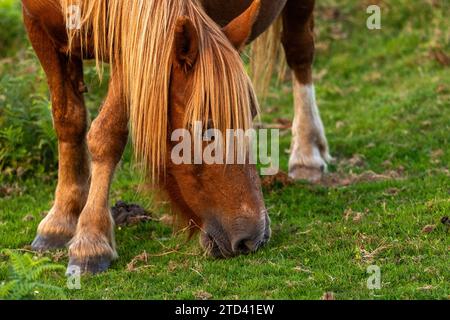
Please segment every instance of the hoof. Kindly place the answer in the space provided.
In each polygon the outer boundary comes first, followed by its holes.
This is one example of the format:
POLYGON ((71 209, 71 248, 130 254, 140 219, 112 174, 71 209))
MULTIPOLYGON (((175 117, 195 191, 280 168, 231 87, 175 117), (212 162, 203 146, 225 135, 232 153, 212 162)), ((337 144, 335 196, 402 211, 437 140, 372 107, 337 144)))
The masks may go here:
POLYGON ((63 236, 55 236, 57 235, 49 236, 45 236, 37 235, 31 245, 32 250, 37 252, 41 252, 60 249, 66 247, 66 245, 70 240, 71 239, 63 236))
POLYGON ((324 166, 320 168, 309 167, 297 165, 298 166, 295 166, 289 170, 289 176, 291 179, 298 180, 306 180, 312 183, 316 183, 320 182, 325 172, 325 168, 324 166))
POLYGON ((103 256, 101 257, 79 258, 70 258, 69 261, 68 267, 66 272, 66 276, 71 276, 75 273, 82 274, 96 274, 104 272, 110 267, 112 259, 109 257, 103 256))

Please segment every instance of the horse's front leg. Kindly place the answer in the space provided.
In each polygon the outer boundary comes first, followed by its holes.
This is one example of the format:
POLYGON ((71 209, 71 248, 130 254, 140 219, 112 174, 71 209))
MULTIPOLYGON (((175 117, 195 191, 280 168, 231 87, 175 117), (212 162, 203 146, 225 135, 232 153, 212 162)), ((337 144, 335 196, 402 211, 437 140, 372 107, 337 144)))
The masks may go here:
POLYGON ((293 72, 293 83, 295 116, 293 121, 291 154, 289 162, 289 176, 294 179, 303 179, 315 182, 319 180, 327 168, 327 163, 331 158, 329 154, 328 145, 323 125, 316 102, 315 93, 312 77, 312 67, 314 55, 314 36, 313 32, 314 20, 313 16, 314 6, 314 0, 301 1, 289 0, 283 12, 283 43, 288 64, 293 72))
POLYGON ((110 83, 108 95, 100 114, 93 123, 88 134, 88 145, 92 158, 92 170, 90 190, 86 204, 79 218, 76 233, 69 246, 69 272, 72 267, 79 267, 82 273, 96 273, 104 271, 117 256, 114 237, 114 223, 109 208, 109 193, 111 181, 117 164, 120 160, 127 142, 128 132, 128 119, 126 107, 121 88, 120 77, 113 74, 110 83))
POLYGON ((49 213, 39 225, 37 235, 32 244, 33 250, 42 251, 64 247, 74 235, 79 215, 85 204, 89 188, 89 159, 86 142, 87 120, 87 111, 85 107, 83 95, 83 74, 82 61, 75 57, 71 57, 61 54, 40 23, 24 12, 24 22, 32 45, 46 74, 51 94, 53 120, 58 140, 59 161, 58 178, 54 204, 49 213))

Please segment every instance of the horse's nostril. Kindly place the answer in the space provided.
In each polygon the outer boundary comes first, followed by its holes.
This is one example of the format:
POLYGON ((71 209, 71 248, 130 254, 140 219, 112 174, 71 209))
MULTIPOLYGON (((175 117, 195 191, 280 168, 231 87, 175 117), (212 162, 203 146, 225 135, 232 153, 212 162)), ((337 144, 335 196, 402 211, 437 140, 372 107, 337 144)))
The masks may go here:
POLYGON ((250 251, 250 250, 246 242, 247 241, 241 241, 238 245, 237 250, 240 252, 246 254, 244 253, 249 253, 250 251))
POLYGON ((242 239, 233 244, 233 251, 236 253, 243 254, 247 254, 251 252, 253 252, 257 250, 257 246, 254 241, 247 239, 242 239))

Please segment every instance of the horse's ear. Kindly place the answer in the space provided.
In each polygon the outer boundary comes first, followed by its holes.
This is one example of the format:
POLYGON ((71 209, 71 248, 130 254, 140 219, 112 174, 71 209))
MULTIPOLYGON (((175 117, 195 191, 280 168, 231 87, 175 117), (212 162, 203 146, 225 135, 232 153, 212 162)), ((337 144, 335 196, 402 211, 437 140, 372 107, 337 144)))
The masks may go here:
POLYGON ((187 71, 191 69, 194 65, 197 59, 199 52, 199 37, 197 31, 195 27, 189 18, 185 17, 180 17, 176 24, 174 42, 175 57, 177 62, 183 69, 187 71))
POLYGON ((247 10, 239 16, 233 20, 226 26, 222 30, 233 45, 239 51, 244 47, 252 32, 253 26, 259 14, 260 9, 261 5, 261 0, 254 0, 253 2, 247 10))

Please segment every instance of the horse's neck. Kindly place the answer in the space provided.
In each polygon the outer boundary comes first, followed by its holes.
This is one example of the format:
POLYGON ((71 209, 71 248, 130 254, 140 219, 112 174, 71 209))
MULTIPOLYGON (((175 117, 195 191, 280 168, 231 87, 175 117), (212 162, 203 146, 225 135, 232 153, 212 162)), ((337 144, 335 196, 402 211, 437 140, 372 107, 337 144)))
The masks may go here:
MULTIPOLYGON (((207 14, 218 24, 223 27, 246 10, 254 0, 200 0, 207 14)), ((253 32, 250 40, 253 40, 269 28, 280 14, 286 4, 287 0, 280 0, 276 1, 270 0, 261 0, 261 9, 257 21, 255 22, 253 32)))

